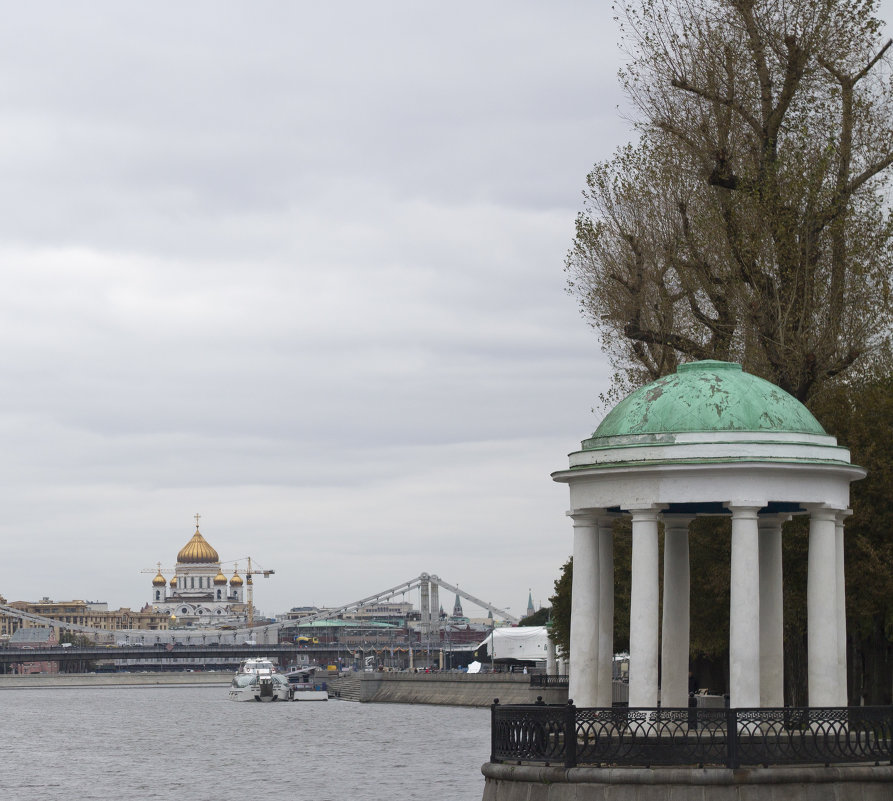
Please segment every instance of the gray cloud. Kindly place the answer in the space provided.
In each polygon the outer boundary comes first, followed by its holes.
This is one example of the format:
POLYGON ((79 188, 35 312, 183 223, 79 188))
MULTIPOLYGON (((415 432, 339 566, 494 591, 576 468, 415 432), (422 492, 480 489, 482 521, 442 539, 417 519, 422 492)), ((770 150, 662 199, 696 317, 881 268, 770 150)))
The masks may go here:
POLYGON ((9 599, 85 598, 138 607, 149 597, 143 568, 171 563, 192 532, 192 513, 203 513, 202 531, 227 562, 249 556, 278 574, 257 586, 257 605, 268 614, 299 604, 348 602, 427 571, 520 613, 529 592, 544 603, 571 548, 566 492, 548 477, 598 422, 590 410, 609 379, 597 342, 565 294, 562 266, 587 169, 630 134, 617 114, 619 53, 608 4, 507 2, 421 6, 416 3, 155 3, 148 5, 93 2, 15 6, 0 31, 0 259, 0 341, 1 543, 0 592, 9 599))

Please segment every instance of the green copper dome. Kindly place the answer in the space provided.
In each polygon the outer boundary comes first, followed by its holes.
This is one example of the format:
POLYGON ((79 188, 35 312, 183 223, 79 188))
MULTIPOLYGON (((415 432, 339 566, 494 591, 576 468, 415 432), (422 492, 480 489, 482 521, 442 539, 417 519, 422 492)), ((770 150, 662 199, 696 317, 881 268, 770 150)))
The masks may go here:
POLYGON ((622 401, 606 416, 591 438, 582 443, 584 449, 600 448, 607 438, 671 435, 689 432, 752 432, 827 435, 823 428, 805 406, 788 393, 768 381, 743 371, 739 364, 709 360, 680 365, 676 373, 657 380, 637 390, 622 401))

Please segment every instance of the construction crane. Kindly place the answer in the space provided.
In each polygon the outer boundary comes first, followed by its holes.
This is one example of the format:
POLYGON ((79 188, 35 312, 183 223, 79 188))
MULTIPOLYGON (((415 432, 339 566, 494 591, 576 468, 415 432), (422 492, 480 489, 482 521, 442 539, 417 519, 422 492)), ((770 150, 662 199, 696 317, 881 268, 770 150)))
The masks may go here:
MULTIPOLYGON (((261 575, 265 578, 275 574, 275 570, 255 569, 252 566, 252 557, 244 557, 243 559, 247 562, 248 568, 244 575, 247 587, 248 621, 249 628, 253 627, 254 619, 253 590, 253 576, 257 575, 261 575)), ((172 573, 176 574, 176 568, 169 569, 161 567, 161 563, 159 562, 156 569, 143 569, 140 573, 154 573, 159 574, 172 573)), ((228 564, 235 563, 238 571, 238 562, 243 560, 232 560, 223 564, 228 564)))
POLYGON ((251 557, 246 557, 248 566, 245 574, 247 590, 248 616, 248 626, 250 630, 253 627, 254 621, 253 588, 253 575, 262 575, 265 579, 271 575, 275 574, 275 570, 253 569, 251 557))
POLYGON ((162 568, 161 562, 157 562, 157 567, 153 568, 147 568, 140 571, 142 573, 161 573, 162 575, 166 573, 176 573, 176 568, 162 568))

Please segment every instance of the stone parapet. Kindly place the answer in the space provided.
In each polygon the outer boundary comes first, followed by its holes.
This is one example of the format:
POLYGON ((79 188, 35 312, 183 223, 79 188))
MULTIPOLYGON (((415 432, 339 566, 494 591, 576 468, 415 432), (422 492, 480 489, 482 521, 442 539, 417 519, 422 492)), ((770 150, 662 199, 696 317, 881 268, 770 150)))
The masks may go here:
POLYGON ((814 801, 819 797, 823 801, 888 801, 893 795, 893 766, 774 767, 742 770, 682 768, 607 768, 585 767, 566 769, 558 767, 526 766, 487 763, 481 768, 486 782, 482 801, 664 801, 669 798, 678 801, 814 801))

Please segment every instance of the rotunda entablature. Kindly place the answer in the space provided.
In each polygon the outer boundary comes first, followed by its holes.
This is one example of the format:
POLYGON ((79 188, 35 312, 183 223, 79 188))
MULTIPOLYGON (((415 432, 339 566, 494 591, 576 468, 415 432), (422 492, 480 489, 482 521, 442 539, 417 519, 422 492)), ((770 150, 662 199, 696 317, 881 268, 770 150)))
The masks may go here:
POLYGON ((796 435, 779 436, 754 432, 735 434, 724 433, 692 433, 668 435, 659 440, 654 434, 605 439, 596 446, 571 453, 569 459, 571 468, 590 467, 608 468, 634 464, 649 463, 741 461, 788 462, 810 462, 820 464, 850 464, 849 449, 838 445, 834 436, 796 435))
POLYGON ((760 501, 782 503, 826 503, 842 509, 849 505, 849 482, 865 477, 865 470, 848 463, 832 463, 764 461, 743 458, 739 460, 717 460, 612 464, 608 470, 598 466, 560 471, 553 474, 554 481, 569 484, 571 509, 637 508, 643 504, 700 503, 718 501, 747 505, 760 501))

